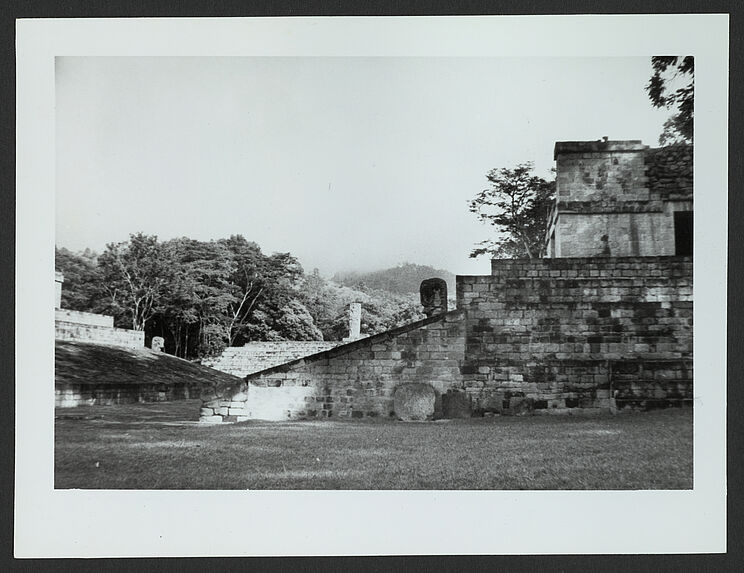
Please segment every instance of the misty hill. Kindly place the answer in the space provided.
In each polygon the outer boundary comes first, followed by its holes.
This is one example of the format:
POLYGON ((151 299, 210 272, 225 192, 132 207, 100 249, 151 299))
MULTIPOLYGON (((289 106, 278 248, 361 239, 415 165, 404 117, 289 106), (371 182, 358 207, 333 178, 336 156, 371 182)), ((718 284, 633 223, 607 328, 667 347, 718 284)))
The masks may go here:
POLYGON ((340 272, 335 274, 332 280, 339 284, 352 287, 362 284, 371 289, 385 290, 390 292, 403 294, 410 293, 418 293, 420 284, 423 280, 436 277, 444 279, 447 283, 449 295, 455 295, 455 278, 453 273, 426 265, 420 265, 409 263, 404 263, 394 267, 381 270, 363 273, 359 272, 340 272))

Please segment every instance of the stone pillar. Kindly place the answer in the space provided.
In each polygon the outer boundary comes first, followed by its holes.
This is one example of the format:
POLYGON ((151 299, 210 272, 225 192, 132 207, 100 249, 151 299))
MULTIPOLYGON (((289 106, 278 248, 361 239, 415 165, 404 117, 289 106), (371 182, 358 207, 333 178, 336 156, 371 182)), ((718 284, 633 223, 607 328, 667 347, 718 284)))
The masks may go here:
POLYGON ((164 352, 164 339, 165 338, 156 336, 152 338, 151 343, 151 349, 156 352, 164 352))
POLYGON ((56 288, 55 297, 56 295, 55 302, 55 308, 60 309, 61 307, 62 284, 64 281, 64 276, 62 272, 55 271, 55 290, 56 288))
POLYGON ((353 341, 361 338, 360 330, 361 322, 361 303, 351 303, 349 309, 349 337, 342 339, 345 341, 353 341))
POLYGON ((421 303, 424 308, 424 313, 429 317, 447 312, 447 285, 446 281, 440 278, 432 278, 422 281, 420 288, 420 299, 421 303))

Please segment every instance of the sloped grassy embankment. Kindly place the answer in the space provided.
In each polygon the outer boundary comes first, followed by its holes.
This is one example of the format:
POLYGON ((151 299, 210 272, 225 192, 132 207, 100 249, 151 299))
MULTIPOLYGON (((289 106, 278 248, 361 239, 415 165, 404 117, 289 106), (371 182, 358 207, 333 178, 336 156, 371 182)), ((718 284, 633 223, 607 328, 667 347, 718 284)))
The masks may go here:
POLYGON ((91 343, 58 340, 55 344, 55 394, 57 407, 70 407, 96 404, 100 405, 198 398, 204 386, 225 386, 238 385, 242 382, 240 378, 194 363, 146 348, 130 349, 91 343))

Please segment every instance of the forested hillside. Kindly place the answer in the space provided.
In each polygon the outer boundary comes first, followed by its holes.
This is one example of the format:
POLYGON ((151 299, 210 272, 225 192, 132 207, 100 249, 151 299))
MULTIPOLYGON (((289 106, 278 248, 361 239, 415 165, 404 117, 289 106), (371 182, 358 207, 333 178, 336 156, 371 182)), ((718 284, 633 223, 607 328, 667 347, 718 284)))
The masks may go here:
POLYGON ((379 289, 399 294, 412 293, 418 293, 421 281, 435 277, 444 279, 448 284, 448 291, 453 295, 455 286, 455 277, 451 272, 434 268, 430 266, 404 263, 395 267, 364 273, 354 272, 336 273, 332 279, 336 282, 343 285, 355 287, 361 285, 371 289, 379 289))
MULTIPOLYGON (((343 284, 321 277, 316 270, 308 274, 290 253, 264 254, 258 245, 239 235, 213 241, 198 241, 184 237, 161 242, 156 236, 132 234, 127 242, 109 244, 103 253, 97 254, 87 249, 81 253, 74 253, 64 248, 56 248, 56 270, 64 273, 62 308, 114 315, 116 327, 144 330, 147 342, 155 335, 165 338, 165 352, 184 358, 195 359, 216 354, 227 346, 239 346, 251 341, 278 340, 339 340, 348 335, 348 305, 353 302, 362 302, 362 334, 374 334, 423 318, 418 295, 418 283, 411 273, 403 273, 395 280, 364 280, 343 284)), ((424 278, 445 275, 426 271, 424 278)), ((403 265, 411 269, 430 269, 417 265, 403 265)))

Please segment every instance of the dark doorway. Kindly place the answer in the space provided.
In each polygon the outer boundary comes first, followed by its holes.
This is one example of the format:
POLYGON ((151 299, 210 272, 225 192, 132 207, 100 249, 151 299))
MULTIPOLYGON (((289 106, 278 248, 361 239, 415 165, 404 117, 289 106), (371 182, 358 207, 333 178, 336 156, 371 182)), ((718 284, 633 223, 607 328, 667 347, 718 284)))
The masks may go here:
POLYGON ((675 250, 675 254, 679 256, 691 256, 693 253, 693 211, 680 211, 674 213, 675 250))

